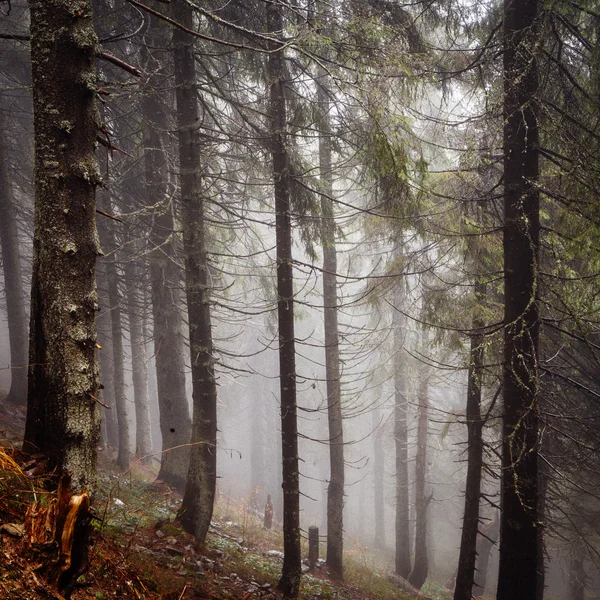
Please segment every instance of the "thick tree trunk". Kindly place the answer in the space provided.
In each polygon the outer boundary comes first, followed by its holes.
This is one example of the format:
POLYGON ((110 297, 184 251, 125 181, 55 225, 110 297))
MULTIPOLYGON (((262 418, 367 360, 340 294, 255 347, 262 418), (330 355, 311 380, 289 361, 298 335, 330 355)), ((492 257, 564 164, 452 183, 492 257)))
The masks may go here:
MULTIPOLYGON (((189 470, 180 515, 180 519, 185 529, 203 543, 206 537, 212 516, 215 497, 217 470, 217 390, 214 370, 213 347, 210 308, 210 291, 206 244, 205 210, 200 169, 201 161, 199 129, 200 119, 196 87, 194 39, 177 27, 173 32, 181 193, 183 209, 185 267, 193 393, 193 416, 189 470)), ((191 29, 194 25, 192 9, 184 0, 174 0, 174 13, 178 21, 191 29)))
POLYGON ((94 477, 100 426, 96 399, 99 391, 95 316, 98 306, 95 282, 95 265, 99 249, 95 219, 95 186, 101 180, 94 152, 99 126, 99 119, 93 87, 96 78, 95 57, 97 41, 93 28, 90 2, 81 1, 74 16, 72 3, 65 0, 30 0, 31 52, 33 83, 35 141, 35 210, 34 255, 31 308, 28 407, 24 450, 47 454, 51 468, 70 473, 72 491, 79 491, 91 485, 94 477))
MULTIPOLYGON (((109 304, 101 309, 110 311, 111 317, 111 334, 113 366, 113 389, 117 419, 118 445, 117 463, 120 468, 127 469, 130 465, 130 438, 125 379, 123 340, 122 309, 121 311, 122 297, 119 287, 120 277, 117 267, 117 250, 118 244, 113 227, 115 223, 111 221, 110 223, 103 223, 99 228, 100 240, 104 247, 108 257, 102 261, 106 275, 107 293, 109 304)), ((99 196, 99 203, 103 211, 112 215, 113 211, 112 204, 106 193, 102 192, 99 196)))
MULTIPOLYGON (((9 155, 6 145, 6 139, 4 135, 0 139, 0 247, 2 258, 4 278, 10 352, 11 386, 5 402, 15 405, 25 404, 27 400, 28 329, 19 251, 18 234, 13 192, 10 178, 9 155)), ((0 131, 6 132, 3 114, 0 110, 0 131)))
POLYGON ((146 40, 146 47, 155 49, 153 54, 147 53, 145 59, 147 77, 145 81, 141 105, 144 122, 144 163, 147 204, 153 207, 150 262, 153 319, 154 323, 154 347, 162 445, 161 467, 158 478, 183 492, 189 467, 189 444, 191 432, 191 421, 185 383, 185 368, 180 294, 181 274, 175 259, 174 227, 171 200, 168 193, 168 164, 161 134, 171 128, 162 101, 169 106, 170 98, 163 99, 161 95, 166 87, 170 51, 160 55, 156 49, 166 48, 169 42, 167 27, 158 19, 150 19, 146 40))
MULTIPOLYGON (((483 439, 482 434, 483 424, 481 414, 481 390, 483 371, 483 335, 475 334, 471 337, 470 360, 468 378, 466 421, 468 434, 467 443, 467 475, 465 487, 465 503, 458 568, 454 596, 454 600, 471 600, 473 589, 477 556, 477 539, 479 523, 479 514, 483 460, 483 439)), ((475 287, 475 301, 480 303, 485 293, 482 284, 478 283, 475 287)), ((475 330, 482 325, 479 319, 474 319, 475 330)))
MULTIPOLYGON (((420 380, 417 398, 419 406, 418 411, 417 444, 417 450, 415 464, 415 545, 414 566, 407 580, 416 588, 420 589, 427 579, 428 572, 427 527, 427 518, 428 506, 430 499, 426 495, 427 450, 429 401, 428 396, 428 380, 425 366, 421 365, 419 369, 420 380)), ((426 339, 425 331, 421 336, 426 339)))
POLYGON ((537 186, 539 175, 539 134, 536 114, 537 70, 535 56, 539 0, 504 0, 504 209, 505 213, 504 238, 505 329, 503 382, 504 400, 502 467, 502 508, 498 600, 530 600, 537 597, 538 542, 537 537, 538 515, 538 405, 538 348, 539 330, 538 301, 539 193, 537 186))
MULTIPOLYGON (((286 144, 286 117, 283 49, 274 41, 267 59, 267 70, 269 89, 269 112, 271 128, 271 151, 273 167, 276 225, 277 280, 278 306, 280 389, 282 440, 284 562, 278 589, 287 597, 298 597, 301 572, 300 525, 297 415, 294 316, 294 303, 289 159, 286 144)), ((283 29, 282 5, 268 4, 266 9, 267 17, 267 30, 278 36, 283 29)))
MULTIPOLYGON (((408 578, 411 572, 409 502, 408 447, 408 426, 407 422, 408 402, 406 390, 406 353, 404 349, 405 333, 405 319, 402 313, 404 309, 405 295, 405 282, 402 278, 397 284, 394 294, 393 336, 394 344, 394 426, 396 487, 395 510, 395 573, 404 579, 408 578)), ((399 234, 398 248, 394 254, 399 264, 403 261, 403 245, 402 234, 399 234)))
POLYGON ((322 221, 321 236, 323 251, 323 287, 325 362, 327 386, 327 401, 329 436, 330 472, 327 500, 327 550, 326 563, 340 578, 343 574, 343 516, 344 494, 344 466, 343 418, 341 400, 337 282, 337 254, 335 236, 335 220, 332 197, 333 191, 331 134, 329 119, 329 82, 327 74, 322 72, 317 83, 318 87, 319 119, 319 160, 321 188, 324 192, 321 196, 322 221))

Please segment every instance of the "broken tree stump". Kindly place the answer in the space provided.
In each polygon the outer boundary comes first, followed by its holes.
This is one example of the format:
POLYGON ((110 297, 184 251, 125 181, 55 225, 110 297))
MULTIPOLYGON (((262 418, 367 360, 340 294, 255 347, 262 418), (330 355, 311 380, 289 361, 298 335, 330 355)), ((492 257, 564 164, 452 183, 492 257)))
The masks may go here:
POLYGON ((273 505, 271 501, 271 496, 269 493, 265 507, 264 516, 264 529, 271 529, 273 520, 273 505))
POLYGON ((314 526, 310 526, 308 532, 309 551, 308 558, 309 565, 311 569, 315 567, 317 562, 319 558, 319 531, 318 527, 314 526))

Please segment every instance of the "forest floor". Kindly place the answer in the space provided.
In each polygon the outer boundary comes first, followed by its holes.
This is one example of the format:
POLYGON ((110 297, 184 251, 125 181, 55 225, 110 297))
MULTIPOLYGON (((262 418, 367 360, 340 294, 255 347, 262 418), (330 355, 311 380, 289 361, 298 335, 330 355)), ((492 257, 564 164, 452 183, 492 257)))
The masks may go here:
MULTIPOLYGON (((71 597, 75 600, 91 599, 156 600, 187 600, 205 598, 243 600, 280 597, 275 590, 282 564, 282 532, 277 529, 266 530, 258 517, 245 502, 222 497, 218 500, 206 545, 201 546, 180 528, 175 519, 181 497, 170 487, 153 481, 150 469, 136 464, 125 474, 120 473, 109 456, 101 452, 97 490, 94 502, 94 531, 87 572, 79 578, 77 586, 71 597)), ((60 600, 61 596, 43 579, 44 563, 34 550, 24 548, 23 525, 27 508, 33 500, 44 496, 44 487, 36 462, 19 453, 18 446, 24 420, 24 411, 8 412, 0 406, 0 571, 0 600, 60 600)), ((350 600, 402 600, 416 597, 398 590, 366 548, 357 548, 345 554, 345 581, 341 582, 330 575, 322 560, 314 570, 304 566, 300 598, 350 600)), ((440 586, 428 584, 423 588, 424 596, 436 600, 448 600, 452 596, 440 586)))

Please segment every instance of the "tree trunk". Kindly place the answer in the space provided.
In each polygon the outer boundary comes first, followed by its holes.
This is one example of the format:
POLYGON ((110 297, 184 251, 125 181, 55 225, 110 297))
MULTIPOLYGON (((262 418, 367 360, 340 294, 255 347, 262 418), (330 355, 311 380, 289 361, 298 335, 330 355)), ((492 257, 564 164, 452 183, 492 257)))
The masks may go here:
POLYGON ((162 445, 161 466, 158 478, 183 492, 189 466, 189 444, 191 433, 191 422, 185 382, 185 369, 179 289, 181 284, 181 273, 175 259, 174 227, 171 200, 169 196, 167 175, 169 168, 161 134, 171 128, 163 104, 170 105, 170 98, 162 98, 160 90, 165 89, 168 75, 168 53, 155 56, 158 48, 166 48, 169 42, 168 31, 163 22, 150 18, 145 47, 156 49, 153 54, 147 53, 145 57, 146 71, 149 75, 145 81, 141 105, 144 123, 144 163, 147 204, 153 207, 150 262, 152 305, 154 328, 154 347, 162 445))
POLYGON ((329 77, 323 70, 317 82, 317 87, 319 110, 318 124, 319 132, 319 160, 321 188, 323 192, 321 196, 322 221, 321 236, 323 251, 323 292, 324 314, 325 365, 326 373, 329 438, 330 472, 327 500, 327 548, 326 563, 340 578, 343 574, 343 516, 344 494, 344 466, 343 417, 342 413, 340 371, 337 286, 337 254, 335 236, 335 219, 332 199, 333 193, 331 131, 329 120, 329 77))
MULTIPOLYGON (((27 399, 28 330, 23 285, 19 252, 18 233, 12 186, 10 180, 9 155, 6 145, 5 133, 0 140, 0 248, 2 256, 8 324, 8 330, 10 349, 11 388, 5 402, 14 405, 21 405, 26 403, 27 399)), ((4 115, 0 110, 0 131, 6 132, 4 115)))
POLYGON ((254 401, 254 405, 252 413, 251 430, 250 485, 253 496, 257 501, 257 508, 260 508, 263 504, 265 488, 264 484, 265 466, 264 443, 265 439, 264 424, 265 419, 262 400, 258 395, 253 395, 254 401))
MULTIPOLYGON (((428 398, 428 380, 425 366, 420 364, 419 373, 420 380, 419 385, 418 397, 419 409, 417 435, 417 449, 415 466, 415 551, 413 568, 407 580, 416 588, 420 589, 427 579, 428 571, 427 528, 427 517, 428 505, 430 501, 425 492, 427 465, 428 412, 429 407, 428 398)), ((426 339, 425 331, 423 331, 422 340, 426 339)))
POLYGON ((99 382, 96 348, 95 314, 98 308, 95 280, 95 265, 99 249, 95 219, 95 186, 101 180, 94 152, 99 126, 99 119, 93 87, 96 78, 95 57, 97 41, 93 28, 90 3, 82 0, 74 17, 72 3, 64 0, 30 0, 31 53, 33 85, 35 141, 35 218, 30 340, 28 406, 24 449, 31 452, 40 451, 48 456, 50 466, 71 474, 71 490, 79 491, 91 485, 94 478, 100 427, 97 402, 99 382))
POLYGON ((112 317, 109 309, 110 301, 108 294, 108 284, 104 265, 100 262, 97 269, 97 283, 100 311, 97 321, 98 327, 98 340, 101 347, 99 351, 100 367, 100 379, 102 387, 101 399, 110 409, 102 408, 101 414, 106 426, 106 442, 114 448, 118 448, 118 428, 114 390, 114 359, 111 335, 112 324, 111 323, 112 317))
MULTIPOLYGON (((483 335, 476 333, 471 336, 470 359, 468 377, 466 420, 468 434, 467 441, 467 475, 465 487, 465 505, 458 568, 454 596, 454 600, 471 600, 474 582, 477 556, 477 538, 479 523, 479 511, 481 492, 481 485, 483 462, 483 438, 482 433, 483 425, 481 413, 481 390, 483 371, 483 335)), ((476 303, 480 303, 485 294, 484 285, 476 282, 474 294, 476 303)), ((482 326, 480 319, 474 318, 473 325, 475 331, 482 326)))
POLYGON ((585 541, 579 538, 572 546, 570 561, 569 586, 570 590, 570 600, 585 600, 585 586, 587 577, 584 564, 585 556, 585 541))
MULTIPOLYGON (((374 518, 375 522, 373 543, 376 548, 385 548, 386 539, 385 530, 385 513, 384 490, 385 457, 383 445, 383 436, 381 431, 376 431, 373 437, 373 479, 374 501, 374 518)), ((373 429, 381 425, 380 412, 379 408, 375 407, 372 412, 372 417, 373 429)))
MULTIPOLYGON (((106 277, 109 305, 105 309, 110 310, 111 318, 111 332, 113 367, 113 387, 117 420, 118 446, 117 465, 123 469, 128 469, 130 465, 130 435, 125 381, 122 314, 121 308, 122 300, 121 293, 119 289, 120 277, 117 267, 117 250, 118 244, 114 230, 115 223, 111 221, 110 223, 103 223, 99 228, 100 239, 108 254, 108 258, 103 260, 106 277)), ((105 212, 112 214, 113 210, 112 204, 106 193, 102 192, 99 196, 101 209, 105 212)))
MULTIPOLYGON (((395 526, 395 572, 404 579, 408 578, 411 572, 410 541, 409 501, 408 448, 408 429, 407 422, 408 402, 406 390, 406 354, 404 350, 405 332, 405 319, 403 314, 405 299, 405 282, 402 278, 398 283, 394 292, 393 338, 394 342, 394 433, 395 449, 396 503, 395 526)), ((395 252, 395 258, 399 264, 403 261, 403 243, 402 234, 399 234, 398 248, 395 252)))
POLYGON ((131 346, 132 378, 136 419, 136 457, 148 457, 152 452, 152 444, 148 382, 147 356, 142 312, 143 304, 143 294, 140 287, 143 281, 142 269, 138 263, 143 250, 137 240, 129 240, 132 248, 137 255, 124 264, 124 275, 127 291, 127 310, 129 325, 131 346))
POLYGON ((538 455, 538 416, 537 412, 539 323, 537 295, 538 281, 539 211, 539 194, 537 187, 539 176, 539 137, 535 101, 538 82, 535 55, 537 29, 536 22, 539 12, 539 0, 505 0, 504 11, 504 239, 505 330, 503 379, 504 403, 502 463, 502 508, 498 600, 530 600, 537 597, 538 544, 537 539, 538 511, 537 467, 538 455))
POLYGON ((483 527, 482 531, 477 538, 477 557, 473 591, 473 596, 483 596, 486 588, 489 559, 491 550, 497 541, 499 533, 499 516, 497 512, 492 521, 483 527))
MULTIPOLYGON (((183 208, 185 267, 193 393, 193 419, 191 441, 190 464, 180 516, 184 528, 203 544, 212 518, 216 487, 217 467, 217 390, 214 370, 213 347, 210 308, 210 291, 206 244, 205 212, 201 176, 201 162, 199 129, 200 119, 196 86, 194 38, 176 27, 173 34, 175 70, 181 193, 183 208)), ((176 19, 190 29, 194 27, 192 8, 183 0, 173 0, 176 19)))
MULTIPOLYGON (((300 527, 299 520, 299 487, 295 347, 294 320, 294 304, 289 160, 286 144, 286 118, 284 70, 284 55, 279 43, 270 42, 271 53, 267 56, 267 70, 269 89, 269 112, 271 128, 271 149, 273 169, 276 222, 277 285, 278 303, 280 389, 282 445, 284 561, 278 588, 286 597, 298 597, 301 572, 300 527)), ((266 9, 267 19, 267 31, 279 36, 283 29, 282 5, 268 4, 266 9)))

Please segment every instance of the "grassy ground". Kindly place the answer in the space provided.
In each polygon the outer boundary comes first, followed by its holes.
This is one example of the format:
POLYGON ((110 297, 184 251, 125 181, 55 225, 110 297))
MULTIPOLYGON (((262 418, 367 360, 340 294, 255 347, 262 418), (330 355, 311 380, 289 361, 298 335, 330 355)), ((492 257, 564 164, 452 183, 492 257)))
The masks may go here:
MULTIPOLYGON (((201 546, 180 528, 175 519, 180 500, 178 494, 165 485, 151 482, 153 474, 148 467, 135 466, 125 475, 120 474, 107 456, 101 458, 97 492, 93 503, 96 516, 88 570, 79 580, 72 599, 179 600, 205 598, 245 600, 277 597, 275 590, 282 564, 282 534, 280 530, 265 530, 260 520, 245 503, 222 497, 216 505, 212 526, 205 546, 201 546)), ((44 474, 35 474, 35 467, 23 465, 25 458, 5 445, 0 452, 0 600, 60 600, 60 596, 44 581, 45 565, 41 548, 26 548, 23 538, 18 536, 18 528, 23 522, 28 505, 35 499, 53 496, 45 491, 44 474), (17 525, 17 531, 2 533, 2 523, 17 525)), ((387 579, 387 574, 367 548, 350 548, 345 557, 345 581, 341 582, 330 576, 324 564, 310 572, 307 567, 302 579, 301 599, 404 600, 412 597, 400 591, 387 579)), ((449 600, 450 596, 437 586, 428 584, 422 591, 434 600, 449 600)))

